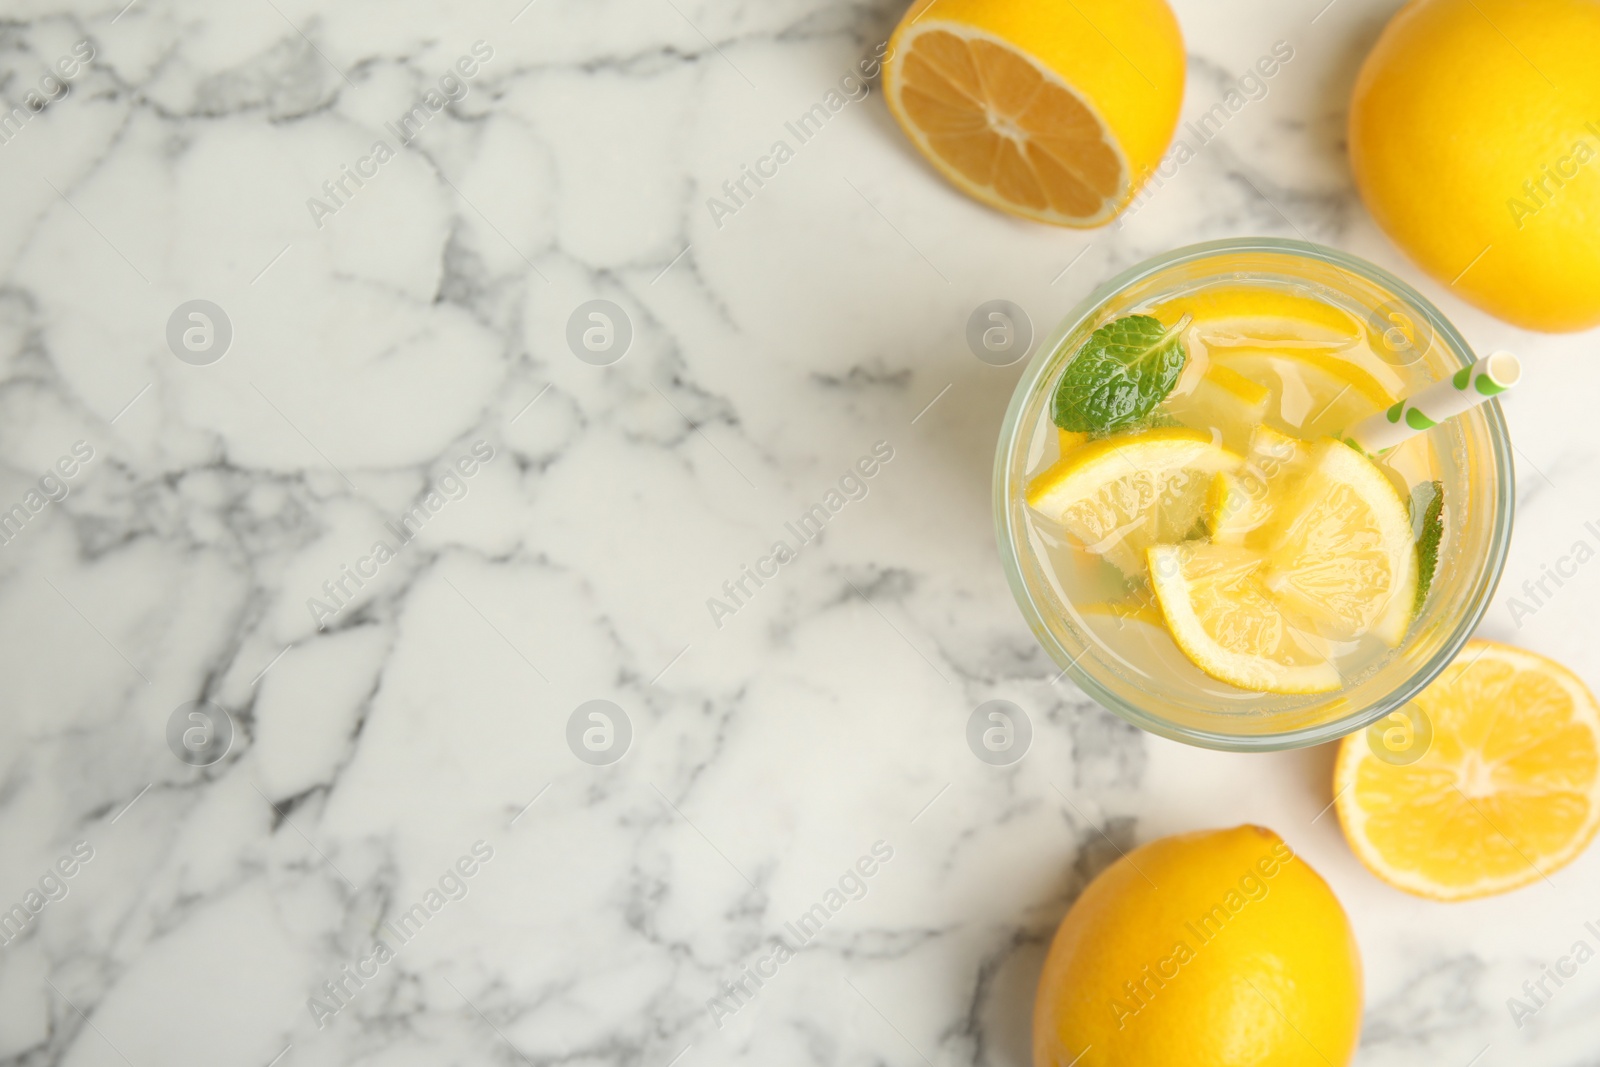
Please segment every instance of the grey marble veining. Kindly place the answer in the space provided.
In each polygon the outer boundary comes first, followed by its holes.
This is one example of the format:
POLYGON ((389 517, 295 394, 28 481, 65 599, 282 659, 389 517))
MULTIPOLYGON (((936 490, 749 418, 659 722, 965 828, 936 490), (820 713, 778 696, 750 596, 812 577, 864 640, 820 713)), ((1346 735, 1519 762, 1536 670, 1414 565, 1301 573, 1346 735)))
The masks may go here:
MULTIPOLYGON (((1391 0, 1182 0, 1193 119, 1280 40, 1295 58, 1121 224, 1077 234, 1015 222, 961 198, 914 155, 870 83, 802 143, 785 126, 863 67, 898 19, 897 4, 617 2, 94 4, 15 4, 0 22, 0 102, 53 97, 0 142, 0 511, 23 503, 29 519, 0 546, 0 911, 20 904, 29 920, 0 945, 0 1064, 278 1064, 1027 1064, 1033 983, 1052 929, 1075 895, 1121 851, 1165 833, 1255 820, 1274 827, 1332 883, 1354 918, 1369 976, 1362 1064, 1592 1064, 1600 1037, 1600 963, 1585 969, 1519 1029, 1504 1003, 1600 919, 1596 855, 1514 895, 1451 908, 1410 899, 1365 874, 1329 816, 1328 750, 1246 758, 1188 749, 1132 731, 1061 680, 1014 609, 995 556, 987 486, 997 426, 1018 373, 976 361, 962 340, 967 315, 985 299, 1015 300, 1042 332, 1111 272, 1197 239, 1263 233, 1329 242, 1417 278, 1356 202, 1342 152, 1344 97, 1391 0), (1020 763, 981 763, 965 740, 972 710, 1000 698, 1026 710, 1034 737, 1020 763), (633 336, 619 362, 580 361, 567 341, 575 310, 597 299, 621 308, 633 336), (168 322, 192 300, 212 301, 232 328, 227 351, 174 356, 168 322), (730 215, 707 204, 785 136, 794 154, 730 215), (818 532, 789 528, 832 491, 849 496, 818 532), (184 732, 205 751, 225 721, 233 734, 221 758, 180 761, 184 732), (828 918, 802 939, 787 929, 821 901, 828 918)), ((1594 337, 1541 338, 1498 323, 1423 282, 1479 348, 1514 347, 1531 371, 1507 410, 1519 451, 1521 512, 1505 584, 1484 633, 1537 648, 1600 682, 1600 659, 1584 623, 1600 571, 1585 568, 1532 616, 1512 615, 1505 600, 1600 520, 1586 420, 1600 382, 1594 337)))

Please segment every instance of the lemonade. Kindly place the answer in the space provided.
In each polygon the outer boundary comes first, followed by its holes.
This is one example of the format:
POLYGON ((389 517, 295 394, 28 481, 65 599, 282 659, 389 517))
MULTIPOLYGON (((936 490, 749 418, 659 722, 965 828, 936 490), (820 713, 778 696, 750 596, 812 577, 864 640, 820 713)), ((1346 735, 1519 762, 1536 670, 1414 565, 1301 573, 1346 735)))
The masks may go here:
MULTIPOLYGON (((1310 693, 1336 690, 1401 641, 1412 617, 1423 575, 1407 499, 1433 500, 1441 476, 1429 441, 1417 438, 1376 459, 1368 459, 1336 437, 1358 421, 1393 404, 1404 377, 1376 356, 1362 320, 1334 305, 1262 285, 1229 283, 1156 301, 1139 320, 1161 323, 1183 363, 1170 393, 1129 427, 1107 430, 1060 429, 1059 422, 1088 426, 1059 398, 1028 496, 1030 519, 1067 597, 1083 609, 1091 629, 1111 650, 1152 661, 1197 685, 1195 671, 1248 692, 1310 693)), ((1092 373, 1117 375, 1116 363, 1092 373)))
POLYGON ((1434 427, 1377 456, 1343 439, 1349 428, 1457 369, 1464 356, 1440 321, 1346 270, 1284 256, 1239 254, 1200 260, 1212 269, 1169 270, 1115 292, 1044 355, 1049 370, 1031 383, 1001 464, 1008 486, 1002 544, 1009 535, 1036 628, 1064 667, 1096 697, 1145 726, 1214 745, 1227 736, 1315 735, 1319 726, 1406 697, 1436 672, 1465 615, 1482 613, 1483 560, 1505 550, 1485 537, 1507 521, 1495 510, 1510 473, 1492 432, 1499 413, 1478 413, 1434 427), (1485 512, 1488 522, 1466 523, 1472 508, 1485 512), (1491 473, 1469 478, 1475 459, 1491 473))

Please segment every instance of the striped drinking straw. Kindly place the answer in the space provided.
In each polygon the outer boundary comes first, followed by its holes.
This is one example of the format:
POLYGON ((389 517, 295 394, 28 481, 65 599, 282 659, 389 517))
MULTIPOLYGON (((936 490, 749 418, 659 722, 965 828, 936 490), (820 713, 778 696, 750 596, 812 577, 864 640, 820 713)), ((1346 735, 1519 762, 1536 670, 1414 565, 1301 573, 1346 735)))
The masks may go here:
POLYGON ((1521 378, 1521 364, 1517 357, 1502 350, 1479 360, 1446 380, 1437 382, 1349 428, 1343 437, 1369 455, 1378 455, 1450 418, 1459 415, 1515 386, 1521 378))

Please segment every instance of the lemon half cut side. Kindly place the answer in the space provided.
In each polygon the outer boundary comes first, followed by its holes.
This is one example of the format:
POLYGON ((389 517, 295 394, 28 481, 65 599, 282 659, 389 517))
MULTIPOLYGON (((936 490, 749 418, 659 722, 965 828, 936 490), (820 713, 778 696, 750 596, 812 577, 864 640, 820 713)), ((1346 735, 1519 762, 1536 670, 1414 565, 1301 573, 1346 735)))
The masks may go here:
POLYGON ((1183 40, 1167 0, 1082 0, 1064 5, 1033 0, 922 0, 911 7, 892 37, 883 77, 887 105, 916 148, 948 180, 972 198, 1011 214, 1061 226, 1090 227, 1105 224, 1127 205, 1169 147, 1182 101, 1185 67, 1183 40))

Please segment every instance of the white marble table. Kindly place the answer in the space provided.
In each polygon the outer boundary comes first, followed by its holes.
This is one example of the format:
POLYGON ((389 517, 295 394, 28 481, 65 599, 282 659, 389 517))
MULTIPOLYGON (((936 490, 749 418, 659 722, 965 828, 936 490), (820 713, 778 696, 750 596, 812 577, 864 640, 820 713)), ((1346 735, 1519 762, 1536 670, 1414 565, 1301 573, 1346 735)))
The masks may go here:
MULTIPOLYGON (((997 563, 987 495, 993 440, 1018 369, 986 366, 967 351, 963 326, 980 301, 1012 299, 1044 330, 1102 278, 1149 255, 1201 239, 1266 233, 1332 243, 1416 278, 1354 199, 1342 141, 1347 87, 1394 0, 1181 0, 1196 116, 1281 40, 1294 58, 1124 225, 1080 235, 1014 222, 962 199, 911 153, 874 91, 845 78, 883 42, 899 4, 677 0, 367 3, 16 0, 0 33, 1 99, 56 96, 0 143, 0 509, 25 508, 0 551, 0 905, 29 919, 0 950, 0 1063, 21 1065, 608 1064, 1026 1064, 1032 988, 1047 936, 1084 882, 1121 848, 1172 832, 1255 820, 1274 827, 1332 883, 1354 918, 1370 979, 1361 1064, 1593 1064, 1600 1044, 1600 964, 1590 964, 1519 1030, 1504 1002, 1600 920, 1600 851, 1521 893, 1469 905, 1430 905, 1380 885, 1354 861, 1329 813, 1329 749, 1248 758, 1189 749, 1136 733, 1060 682, 1012 605, 997 563), (968 715, 988 699, 1012 699, 1032 717, 1032 750, 1010 768, 980 763, 964 741, 968 715), (582 362, 565 340, 574 310, 594 299, 624 308, 632 338, 619 363, 582 362), (618 707, 608 764, 567 739, 574 710, 596 699, 618 707), (878 448, 821 536, 802 543, 786 530, 878 448), (837 88, 841 108, 803 144, 785 126, 837 88), (757 164, 771 175, 728 212, 706 204, 757 164), (777 961, 774 941, 820 901, 800 953, 777 961), (742 1005, 719 999, 748 966, 771 975, 742 1005), (193 299, 220 307, 211 327, 186 317, 193 299)), ((1506 582, 1484 632, 1550 653, 1600 684, 1590 618, 1600 568, 1585 569, 1519 627, 1505 598, 1600 524, 1591 435, 1600 371, 1597 337, 1540 338, 1498 323, 1423 282, 1478 346, 1516 348, 1531 370, 1508 410, 1519 452, 1520 514, 1506 582)))

